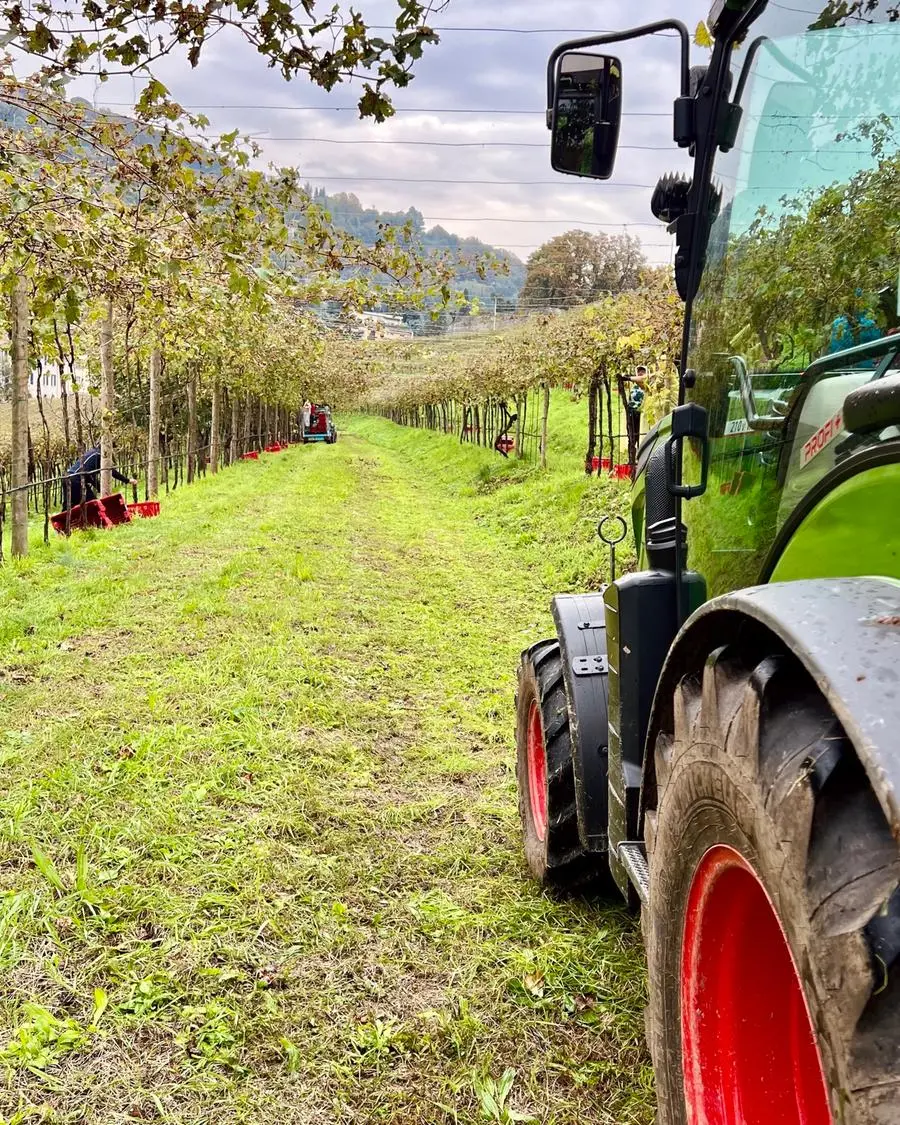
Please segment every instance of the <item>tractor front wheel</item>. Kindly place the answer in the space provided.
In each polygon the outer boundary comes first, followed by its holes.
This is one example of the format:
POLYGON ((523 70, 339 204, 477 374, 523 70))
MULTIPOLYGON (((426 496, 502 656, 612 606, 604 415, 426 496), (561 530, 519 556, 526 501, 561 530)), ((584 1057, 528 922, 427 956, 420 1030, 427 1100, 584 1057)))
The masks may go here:
POLYGON ((523 830, 525 857, 531 873, 543 885, 561 890, 575 890, 585 888, 597 880, 599 866, 596 857, 587 852, 579 837, 568 705, 564 685, 559 641, 545 639, 523 653, 518 673, 517 712, 517 773, 520 817, 523 830))
POLYGON ((643 915, 650 976, 649 1040, 656 1070, 661 1125, 898 1125, 900 1114, 900 852, 858 757, 824 697, 802 668, 788 653, 747 660, 723 647, 708 658, 702 676, 684 678, 676 692, 670 718, 655 743, 657 807, 647 812, 646 835, 651 874, 650 905, 643 915))

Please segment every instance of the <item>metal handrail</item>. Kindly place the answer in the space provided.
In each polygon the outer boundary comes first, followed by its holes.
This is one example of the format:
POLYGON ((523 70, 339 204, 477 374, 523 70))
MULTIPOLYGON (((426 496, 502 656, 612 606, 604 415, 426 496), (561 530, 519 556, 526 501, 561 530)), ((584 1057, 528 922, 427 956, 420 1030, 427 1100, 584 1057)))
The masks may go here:
POLYGON ((758 411, 749 371, 745 360, 740 356, 735 355, 728 358, 737 376, 745 418, 751 430, 758 431, 770 431, 780 428, 785 423, 786 413, 762 414, 758 411))

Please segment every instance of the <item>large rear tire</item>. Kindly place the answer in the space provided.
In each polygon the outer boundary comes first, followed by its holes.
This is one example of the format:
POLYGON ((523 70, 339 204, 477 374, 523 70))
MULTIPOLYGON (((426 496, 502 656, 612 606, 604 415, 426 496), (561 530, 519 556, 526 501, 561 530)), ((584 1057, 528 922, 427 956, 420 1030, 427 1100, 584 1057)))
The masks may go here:
POLYGON ((670 718, 654 744, 658 800, 647 816, 646 835, 651 874, 650 904, 643 917, 650 975, 648 1034, 657 1076, 660 1125, 892 1125, 900 1123, 900 914, 898 845, 857 756, 822 694, 798 663, 786 653, 746 661, 726 647, 709 656, 701 677, 686 677, 677 689, 670 718))
POLYGON ((597 882, 600 869, 598 857, 588 852, 579 836, 569 716, 559 642, 554 639, 539 642, 523 653, 518 671, 517 714, 517 774, 520 818, 522 823, 526 861, 532 874, 543 886, 569 891, 586 889, 597 882))

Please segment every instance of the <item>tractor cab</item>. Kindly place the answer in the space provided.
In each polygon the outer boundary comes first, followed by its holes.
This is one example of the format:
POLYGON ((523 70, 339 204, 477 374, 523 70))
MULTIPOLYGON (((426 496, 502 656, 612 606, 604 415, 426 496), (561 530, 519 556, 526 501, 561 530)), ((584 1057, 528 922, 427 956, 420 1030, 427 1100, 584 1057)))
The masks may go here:
POLYGON ((309 410, 308 421, 304 420, 301 439, 304 443, 315 442, 324 442, 332 444, 337 440, 337 432, 333 422, 330 407, 324 404, 313 404, 309 410))
POLYGON ((552 168, 600 181, 613 177, 621 120, 645 94, 647 69, 680 58, 672 118, 674 145, 686 151, 693 171, 660 178, 649 207, 674 237, 674 282, 686 309, 677 371, 678 404, 641 446, 631 508, 637 571, 615 576, 601 593, 559 594, 551 601, 555 634, 522 653, 516 698, 517 771, 525 860, 536 879, 558 890, 617 889, 640 914, 649 974, 648 1042, 655 1067, 660 1121, 670 1125, 894 1125, 900 1121, 900 692, 900 542, 896 514, 900 508, 900 131, 900 27, 895 0, 714 0, 701 36, 675 18, 563 43, 552 52, 546 72, 552 168), (607 51, 629 43, 643 54, 635 87, 628 64, 607 51))

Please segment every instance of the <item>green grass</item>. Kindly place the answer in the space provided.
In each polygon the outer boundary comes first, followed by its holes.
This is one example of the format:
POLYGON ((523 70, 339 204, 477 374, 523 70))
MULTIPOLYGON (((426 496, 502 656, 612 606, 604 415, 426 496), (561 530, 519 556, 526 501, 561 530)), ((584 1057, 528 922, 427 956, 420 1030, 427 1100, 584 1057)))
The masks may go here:
POLYGON ((0 1120, 11 1122, 327 1123, 576 1122, 645 1125, 653 1119, 651 1079, 642 1037, 643 967, 635 926, 622 909, 551 900, 527 881, 520 859, 513 768, 512 703, 519 649, 551 628, 547 605, 552 586, 600 577, 588 524, 620 494, 561 467, 543 476, 448 440, 365 418, 334 447, 310 446, 235 467, 165 499, 161 518, 35 546, 29 559, 0 569, 2 616, 0 865, 0 1120))
MULTIPOLYGON (((542 473, 536 467, 431 431, 394 426, 377 417, 359 416, 339 420, 351 432, 401 456, 423 482, 439 487, 448 498, 458 502, 460 513, 496 533, 514 553, 516 564, 533 567, 549 593, 598 588, 609 576, 609 550, 597 537, 597 526, 603 515, 618 514, 628 518, 631 485, 602 476, 587 477, 583 470, 586 426, 586 403, 572 401, 567 392, 554 391, 547 471, 542 473)), ((634 563, 633 545, 625 542, 616 554, 619 573, 634 563)))

